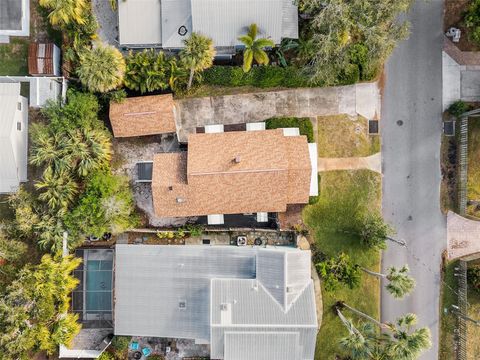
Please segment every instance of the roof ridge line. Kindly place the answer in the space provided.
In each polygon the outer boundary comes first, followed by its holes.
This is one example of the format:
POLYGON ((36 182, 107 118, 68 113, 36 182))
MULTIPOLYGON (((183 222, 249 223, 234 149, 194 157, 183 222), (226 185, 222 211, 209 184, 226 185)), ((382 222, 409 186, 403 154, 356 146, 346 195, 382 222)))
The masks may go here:
POLYGON ((222 174, 243 173, 254 173, 275 172, 283 172, 288 171, 288 167, 287 169, 280 169, 250 170, 242 170, 222 171, 202 172, 190 172, 189 174, 187 170, 187 172, 189 176, 194 176, 211 175, 222 174))

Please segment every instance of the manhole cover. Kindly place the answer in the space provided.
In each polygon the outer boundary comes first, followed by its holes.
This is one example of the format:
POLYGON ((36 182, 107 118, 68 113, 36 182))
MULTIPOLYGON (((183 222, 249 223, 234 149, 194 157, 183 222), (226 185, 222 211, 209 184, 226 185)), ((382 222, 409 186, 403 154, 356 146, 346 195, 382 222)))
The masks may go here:
POLYGON ((133 354, 133 358, 139 360, 137 359, 141 359, 142 355, 143 354, 139 351, 137 351, 133 354))
POLYGON ((398 126, 402 126, 403 124, 403 120, 399 120, 396 122, 398 126))

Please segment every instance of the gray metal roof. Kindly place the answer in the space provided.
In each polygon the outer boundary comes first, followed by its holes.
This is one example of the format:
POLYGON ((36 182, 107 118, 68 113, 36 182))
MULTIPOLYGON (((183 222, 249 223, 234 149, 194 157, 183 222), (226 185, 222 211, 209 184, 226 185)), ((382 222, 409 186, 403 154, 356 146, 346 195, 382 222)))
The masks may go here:
POLYGON ((276 359, 313 359, 318 328, 313 285, 310 275, 310 252, 291 248, 271 248, 219 246, 192 246, 116 245, 115 299, 115 335, 126 335, 187 338, 211 344, 211 359, 246 359, 257 360, 276 359), (278 343, 289 343, 286 357, 265 357, 261 354, 277 354, 278 343), (248 341, 257 348, 251 354, 241 346, 248 341), (291 351, 295 353, 295 357, 290 356, 291 351), (260 273, 262 278, 255 278, 260 273), (239 339, 234 338, 238 332, 239 339))
POLYGON ((259 27, 260 35, 271 39, 278 45, 283 37, 298 38, 298 10, 293 0, 130 0, 126 1, 119 1, 119 42, 123 45, 136 45, 140 46, 161 44, 163 48, 183 48, 183 41, 192 31, 201 33, 212 38, 216 47, 230 47, 243 44, 237 40, 239 36, 245 34, 249 25, 255 22, 259 27), (189 31, 183 36, 179 34, 179 29, 183 26, 189 31))
POLYGON ((20 182, 27 180, 27 152, 28 130, 28 100, 20 95, 20 83, 0 83, 0 193, 10 193, 16 191, 20 182))
POLYGON ((299 340, 300 334, 297 332, 225 332, 225 359, 234 360, 256 359, 269 360, 301 360, 299 349, 299 340))

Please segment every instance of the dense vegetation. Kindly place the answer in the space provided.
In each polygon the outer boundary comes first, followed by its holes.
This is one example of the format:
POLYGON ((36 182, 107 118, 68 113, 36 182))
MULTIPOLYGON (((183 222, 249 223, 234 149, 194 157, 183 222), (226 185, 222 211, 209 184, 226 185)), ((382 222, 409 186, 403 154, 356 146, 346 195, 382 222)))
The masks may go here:
POLYGON ((284 117, 278 117, 274 118, 270 118, 265 121, 266 129, 289 128, 293 127, 299 129, 300 135, 305 135, 309 143, 313 142, 315 141, 313 131, 313 126, 309 118, 284 117))
POLYGON ((474 41, 478 44, 480 44, 480 0, 471 0, 464 17, 464 21, 465 25, 468 29, 468 36, 474 41))

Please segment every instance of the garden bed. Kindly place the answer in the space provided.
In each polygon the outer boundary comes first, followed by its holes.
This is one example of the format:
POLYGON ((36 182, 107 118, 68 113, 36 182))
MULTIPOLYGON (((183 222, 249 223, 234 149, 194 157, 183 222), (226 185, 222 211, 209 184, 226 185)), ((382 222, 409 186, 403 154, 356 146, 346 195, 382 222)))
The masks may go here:
POLYGON ((469 118, 468 125, 468 165, 467 188, 467 214, 475 217, 480 218, 480 118, 469 118))
POLYGON ((470 39, 469 38, 468 34, 470 30, 466 28, 463 22, 464 15, 466 10, 468 6, 471 2, 471 0, 445 0, 444 25, 444 32, 446 32, 449 28, 454 27, 461 29, 461 37, 459 42, 455 44, 461 51, 480 51, 480 46, 470 39))
MULTIPOLYGON (((362 170, 360 171, 335 171, 322 173, 320 195, 317 203, 309 206, 304 210, 304 220, 311 230, 315 244, 320 250, 328 256, 334 256, 342 252, 351 256, 357 264, 375 271, 380 271, 381 257, 379 250, 367 249, 361 244, 359 237, 341 232, 350 221, 356 208, 363 206, 379 210, 381 202, 381 175, 373 172, 362 170)), ((346 328, 334 312, 332 308, 336 301, 341 300, 373 317, 378 319, 380 315, 380 281, 372 276, 363 276, 359 288, 353 290, 343 287, 331 292, 326 292, 322 287, 323 307, 323 321, 317 338, 316 353, 316 359, 332 359, 343 355, 339 348, 339 340, 348 333, 346 328)))
POLYGON ((352 117, 344 114, 331 116, 321 116, 317 117, 318 138, 317 139, 319 157, 331 158, 354 157, 363 157, 372 155, 380 151, 380 137, 377 135, 368 135, 368 120, 362 116, 352 117))

